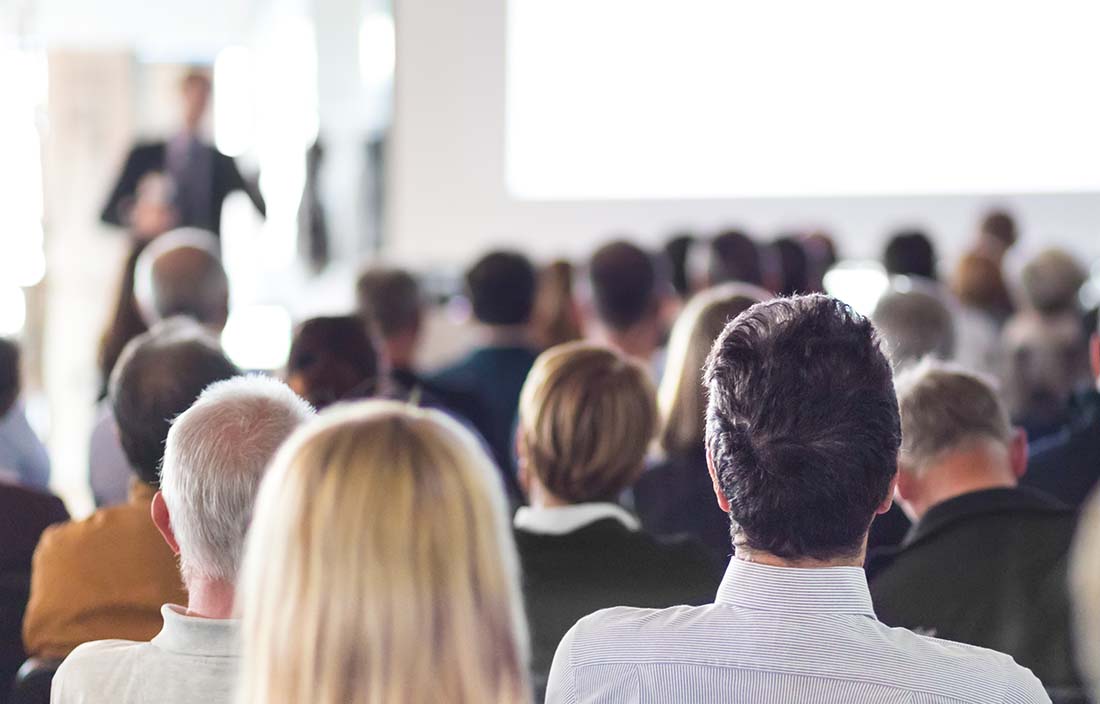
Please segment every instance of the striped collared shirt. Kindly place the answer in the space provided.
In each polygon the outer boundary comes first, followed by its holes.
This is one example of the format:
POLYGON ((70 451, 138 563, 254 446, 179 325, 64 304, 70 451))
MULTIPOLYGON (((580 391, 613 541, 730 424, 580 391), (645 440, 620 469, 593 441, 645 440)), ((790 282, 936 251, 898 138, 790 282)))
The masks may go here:
POLYGON ((1036 704, 1050 701, 1038 679, 1006 655, 887 627, 876 619, 863 571, 854 567, 802 569, 763 566, 734 558, 728 568, 713 605, 663 609, 612 608, 584 618, 565 635, 557 651, 549 679, 546 704, 616 704, 634 702, 781 704, 806 702, 900 704, 1036 704))

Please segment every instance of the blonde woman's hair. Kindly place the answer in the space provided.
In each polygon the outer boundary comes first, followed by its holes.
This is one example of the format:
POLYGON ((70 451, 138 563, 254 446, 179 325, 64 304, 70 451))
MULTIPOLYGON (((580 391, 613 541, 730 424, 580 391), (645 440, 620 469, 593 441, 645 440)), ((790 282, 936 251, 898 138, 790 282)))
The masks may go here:
POLYGON ((1090 694, 1098 701, 1100 697, 1100 558, 1100 490, 1094 491, 1084 505, 1074 541, 1070 562, 1070 591, 1072 599, 1074 632, 1077 649, 1076 658, 1078 667, 1085 679, 1090 694))
POLYGON ((657 427, 656 402, 652 383, 643 367, 608 348, 578 342, 556 346, 540 355, 531 370, 521 393, 519 409, 519 440, 525 469, 534 473, 542 485, 555 496, 571 503, 615 499, 622 490, 632 485, 643 468, 646 451, 657 427))
POLYGON ((495 470, 475 439, 457 423, 438 412, 385 401, 368 401, 332 409, 294 435, 278 454, 262 486, 247 547, 237 604, 242 620, 243 659, 238 701, 242 704, 370 704, 448 702, 467 704, 528 702, 527 635, 519 589, 517 560, 502 492, 495 470))
POLYGON ((665 370, 658 394, 658 402, 662 426, 657 440, 662 452, 669 455, 704 450, 706 400, 702 377, 704 364, 716 339, 728 322, 753 305, 771 297, 768 292, 751 285, 732 283, 705 290, 694 296, 683 309, 671 332, 665 370))

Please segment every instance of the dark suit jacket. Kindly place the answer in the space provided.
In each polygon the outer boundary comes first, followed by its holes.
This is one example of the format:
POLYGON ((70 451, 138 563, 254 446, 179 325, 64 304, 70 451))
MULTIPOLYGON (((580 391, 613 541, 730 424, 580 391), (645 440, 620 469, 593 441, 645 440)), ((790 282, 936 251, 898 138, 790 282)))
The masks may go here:
MULTIPOLYGON (((149 173, 165 171, 167 144, 164 140, 134 145, 128 156, 122 171, 102 211, 101 220, 105 223, 123 227, 127 226, 126 212, 133 203, 138 185, 142 178, 149 173)), ((223 202, 228 195, 236 190, 245 190, 260 214, 266 214, 264 201, 258 191, 242 177, 233 159, 219 152, 213 146, 205 145, 212 155, 211 192, 209 212, 193 221, 179 223, 180 226, 198 227, 219 235, 223 202)))
POLYGON ((1070 412, 1071 420, 1062 430, 1032 445, 1032 452, 1028 465, 1028 470, 1022 479, 1021 483, 1047 493, 1073 508, 1079 506, 1090 493, 1100 478, 1100 392, 1093 390, 1074 399, 1070 412))
POLYGON ((687 534, 699 541, 709 549, 717 560, 727 561, 732 554, 731 522, 729 516, 718 507, 706 461, 705 449, 701 445, 696 452, 668 457, 643 473, 633 489, 634 507, 645 529, 656 535, 687 534))
POLYGON ((660 540, 644 532, 632 531, 615 518, 596 521, 564 535, 544 535, 516 529, 515 533, 524 579, 524 590, 532 641, 532 669, 537 701, 542 701, 553 656, 562 637, 580 618, 604 608, 623 606, 662 608, 682 604, 699 605, 713 602, 722 573, 720 566, 701 544, 685 540, 660 540))
POLYGON ((54 495, 6 484, 0 484, 0 702, 5 702, 16 672, 26 657, 22 641, 22 621, 29 593, 31 562, 35 548, 44 529, 50 525, 68 520, 69 516, 63 503, 54 495))
POLYGON ((1067 555, 1075 530, 1075 517, 1070 509, 1043 494, 1026 489, 994 489, 969 493, 936 505, 916 524, 899 549, 869 559, 868 569, 875 612, 884 623, 930 633, 938 637, 989 648, 1012 655, 1020 665, 1030 668, 1046 687, 1077 687, 1078 679, 1073 667, 1070 611, 1066 579, 1067 555))

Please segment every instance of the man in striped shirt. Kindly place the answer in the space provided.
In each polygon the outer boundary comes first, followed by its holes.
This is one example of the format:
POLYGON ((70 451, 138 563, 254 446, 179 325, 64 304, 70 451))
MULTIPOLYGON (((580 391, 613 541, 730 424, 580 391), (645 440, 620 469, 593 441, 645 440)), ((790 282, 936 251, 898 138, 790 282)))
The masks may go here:
POLYGON ((870 520, 889 509, 895 486, 900 423, 890 367, 871 323, 842 303, 824 296, 805 296, 758 304, 729 324, 716 343, 707 364, 707 455, 718 504, 731 516, 734 556, 712 605, 659 610, 615 608, 582 619, 562 640, 550 672, 547 704, 614 704, 630 702, 737 702, 759 704, 806 702, 928 704, 1028 704, 1050 702, 1038 679, 1004 654, 889 628, 876 620, 862 567, 870 520))

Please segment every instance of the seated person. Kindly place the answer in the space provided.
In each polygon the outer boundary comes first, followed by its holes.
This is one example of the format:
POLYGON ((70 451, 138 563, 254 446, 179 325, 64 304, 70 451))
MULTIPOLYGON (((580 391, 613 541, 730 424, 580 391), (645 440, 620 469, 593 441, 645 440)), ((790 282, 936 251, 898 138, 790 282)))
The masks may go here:
POLYGON ((521 484, 531 504, 515 513, 515 534, 525 580, 525 594, 533 641, 532 665, 536 690, 543 688, 555 648, 563 635, 580 617, 602 608, 621 605, 659 607, 708 601, 721 575, 720 564, 698 543, 681 540, 661 541, 640 530, 639 521, 615 503, 615 498, 638 478, 657 422, 653 389, 644 369, 611 350, 582 343, 573 343, 552 348, 538 359, 522 392, 517 446, 521 484))
POLYGON ((22 387, 21 378, 20 351, 18 345, 12 340, 0 338, 0 482, 14 483, 33 489, 46 490, 50 475, 50 460, 45 448, 29 424, 20 397, 22 387))
POLYGON ((50 494, 0 482, 0 701, 5 701, 4 697, 9 690, 15 674, 26 659, 22 639, 22 624, 29 593, 32 556, 42 533, 49 525, 68 520, 69 514, 60 499, 50 494))
POLYGON ((285 374, 286 383, 298 394, 319 410, 337 402, 376 395, 379 383, 379 361, 375 345, 362 322, 354 315, 317 317, 309 319, 298 326, 289 352, 285 374))
POLYGON ((546 700, 548 704, 587 702, 803 702, 968 704, 1050 703, 1040 681, 1006 655, 891 628, 877 620, 862 565, 871 517, 888 509, 894 490, 901 431, 891 369, 870 322, 833 298, 815 295, 759 303, 725 327, 709 358, 704 379, 708 390, 707 452, 717 500, 733 521, 733 557, 712 605, 659 610, 628 608, 608 609, 581 620, 564 636, 553 662, 546 700))
POLYGON ((871 591, 877 614, 884 623, 1005 652, 1033 671, 1047 687, 1075 686, 1070 644, 1070 625, 1065 576, 1066 559, 1076 522, 1070 509, 1035 491, 1017 488, 1017 480, 1027 470, 1027 440, 1023 430, 1014 429, 993 388, 981 378, 954 366, 927 362, 898 377, 896 384, 901 413, 903 443, 899 462, 898 495, 906 512, 916 523, 899 549, 870 559, 871 591))
POLYGON ((537 354, 530 331, 537 281, 535 269, 523 255, 509 252, 493 252, 480 259, 466 274, 466 288, 471 302, 474 317, 483 330, 483 344, 459 362, 437 373, 430 380, 445 391, 474 395, 484 414, 477 428, 488 443, 499 467, 503 470, 507 489, 513 500, 518 492, 514 479, 513 438, 520 391, 537 354))
POLYGON ((701 541, 724 564, 731 554, 729 516, 716 505, 706 462, 704 441, 706 397, 700 380, 704 363, 716 338, 728 322, 756 303, 771 297, 766 291, 746 284, 724 284, 700 292, 688 302, 674 326, 669 343, 668 363, 658 393, 658 402, 662 425, 658 435, 658 444, 663 455, 659 462, 642 474, 633 489, 634 505, 645 530, 658 535, 689 534, 701 541))
POLYGON ((187 599, 172 552, 159 535, 150 515, 170 420, 187 409, 208 384, 234 376, 239 372, 204 329, 186 320, 168 320, 128 344, 111 378, 110 397, 122 447, 134 471, 128 503, 99 510, 86 519, 53 526, 44 533, 34 556, 30 597, 23 630, 27 653, 42 658, 63 658, 79 644, 113 637, 139 641, 152 639, 162 625, 161 606, 166 603, 183 604, 187 599))
POLYGON ((238 625, 232 614, 238 569, 258 487, 269 463, 291 433, 314 414, 308 404, 277 380, 251 375, 209 385, 196 402, 173 422, 166 442, 160 490, 153 499, 153 521, 171 550, 179 556, 181 573, 188 592, 187 606, 170 603, 162 605, 163 627, 151 641, 105 640, 82 644, 67 657, 52 681, 52 704, 103 702, 107 704, 191 702, 232 703, 238 663, 238 625))
POLYGON ((619 241, 607 244, 595 252, 589 263, 589 280, 591 292, 591 306, 603 340, 619 352, 638 361, 650 369, 654 379, 659 379, 663 370, 663 359, 660 353, 666 332, 662 314, 662 305, 669 285, 651 254, 628 242, 619 241))
POLYGON ((258 498, 238 591, 242 614, 242 665, 238 704, 524 704, 530 701, 526 669, 526 633, 515 556, 502 492, 490 459, 468 432, 442 413, 377 399, 330 410, 296 434, 276 456, 258 498))

